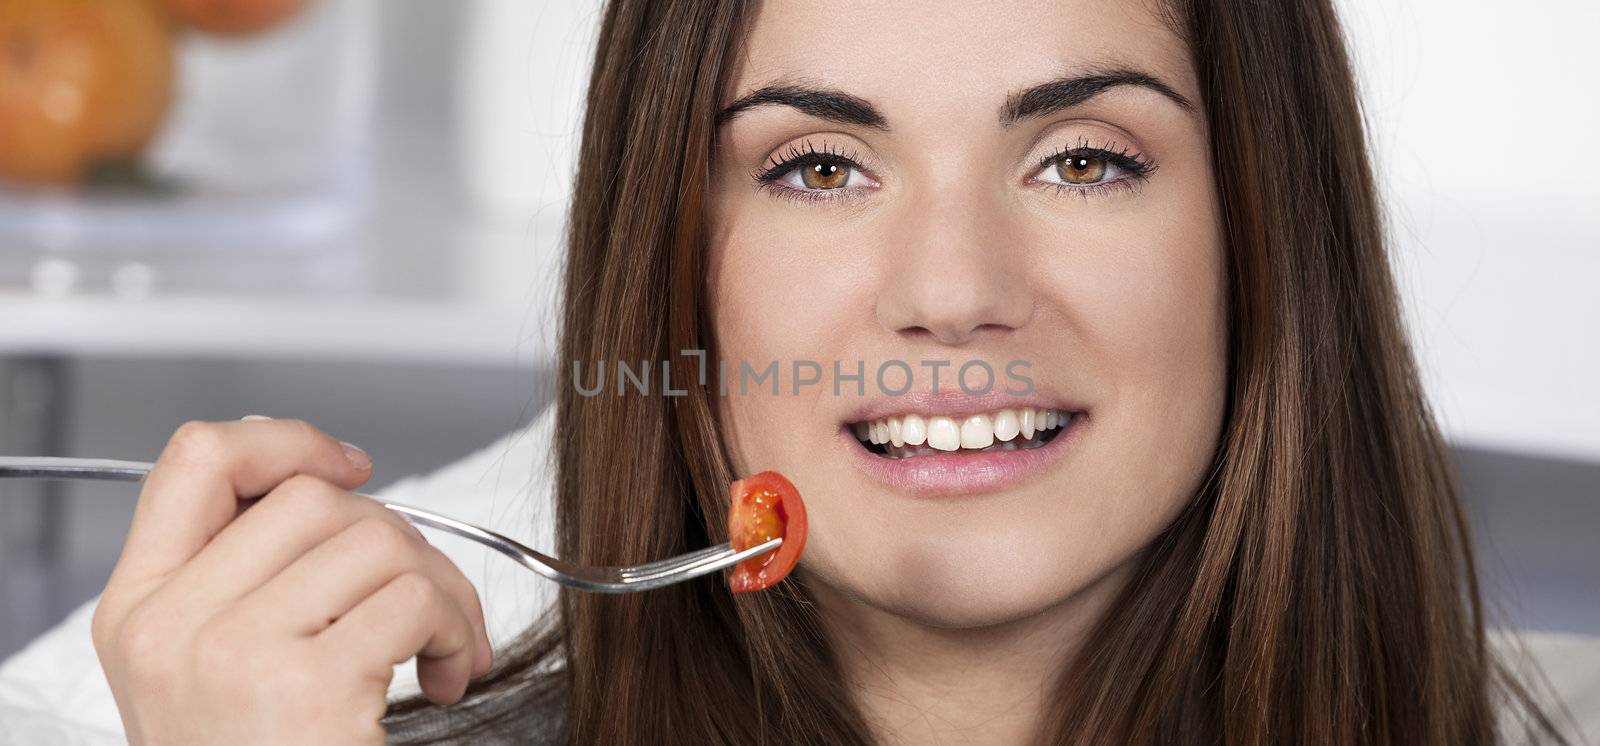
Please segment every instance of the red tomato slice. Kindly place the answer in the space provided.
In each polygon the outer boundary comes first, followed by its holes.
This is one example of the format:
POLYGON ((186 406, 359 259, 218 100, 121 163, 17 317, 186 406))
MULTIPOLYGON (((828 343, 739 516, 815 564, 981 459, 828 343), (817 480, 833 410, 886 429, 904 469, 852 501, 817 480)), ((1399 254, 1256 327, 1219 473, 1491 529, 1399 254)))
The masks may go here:
POLYGON ((733 592, 759 591, 780 582, 795 567, 804 546, 807 532, 806 512, 798 491, 785 477, 774 471, 766 471, 732 483, 729 522, 730 542, 735 549, 743 550, 782 536, 784 542, 778 549, 746 560, 735 566, 728 582, 733 592))

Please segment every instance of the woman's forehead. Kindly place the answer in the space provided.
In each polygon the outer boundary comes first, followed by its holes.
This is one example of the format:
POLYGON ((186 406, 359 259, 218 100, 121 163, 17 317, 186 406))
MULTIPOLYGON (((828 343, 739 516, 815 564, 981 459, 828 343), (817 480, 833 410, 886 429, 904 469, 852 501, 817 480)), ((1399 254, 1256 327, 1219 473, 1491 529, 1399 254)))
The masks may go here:
POLYGON ((1198 87, 1186 43, 1163 15, 1164 4, 1150 0, 997 0, 993 2, 905 0, 769 0, 756 6, 744 47, 725 96, 724 105, 761 88, 777 84, 805 83, 843 91, 875 103, 889 118, 934 116, 979 105, 1000 111, 1009 93, 1061 76, 1103 70, 1133 70, 1148 74, 1192 101, 1198 101, 1198 87))

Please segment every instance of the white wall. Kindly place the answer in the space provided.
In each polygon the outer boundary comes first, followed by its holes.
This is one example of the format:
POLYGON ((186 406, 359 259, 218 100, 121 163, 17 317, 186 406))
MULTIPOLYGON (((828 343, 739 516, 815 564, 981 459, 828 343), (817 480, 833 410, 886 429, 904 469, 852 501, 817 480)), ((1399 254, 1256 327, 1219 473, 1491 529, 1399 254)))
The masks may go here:
POLYGON ((1482 0, 1339 0, 1362 74, 1380 176, 1390 200, 1398 271, 1425 377, 1447 432, 1457 443, 1600 461, 1600 211, 1600 147, 1600 4, 1578 0, 1541 0, 1513 3, 1482 0))

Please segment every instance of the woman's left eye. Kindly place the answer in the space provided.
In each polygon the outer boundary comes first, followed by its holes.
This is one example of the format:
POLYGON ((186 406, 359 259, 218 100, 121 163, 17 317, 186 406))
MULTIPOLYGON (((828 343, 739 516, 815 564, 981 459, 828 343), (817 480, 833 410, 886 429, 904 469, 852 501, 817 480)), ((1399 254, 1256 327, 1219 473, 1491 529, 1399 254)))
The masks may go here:
POLYGON ((1039 160, 1039 170, 1029 179, 1050 185, 1059 193, 1070 192, 1078 196, 1087 197, 1120 188, 1134 188, 1148 179, 1155 169, 1155 164, 1136 152, 1111 144, 1100 147, 1091 146, 1086 140, 1039 160))
POLYGON ((1051 159, 1041 169, 1035 178, 1046 183, 1059 184, 1071 186, 1091 186, 1116 181, 1133 174, 1133 170, 1106 157, 1095 154, 1081 153, 1064 153, 1051 159))

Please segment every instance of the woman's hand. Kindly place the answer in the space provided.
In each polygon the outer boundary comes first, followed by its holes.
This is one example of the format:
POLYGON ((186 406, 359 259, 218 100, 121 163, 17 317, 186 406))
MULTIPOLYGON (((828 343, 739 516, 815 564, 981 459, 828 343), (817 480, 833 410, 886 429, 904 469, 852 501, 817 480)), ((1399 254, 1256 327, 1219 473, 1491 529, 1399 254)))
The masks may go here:
POLYGON ((132 743, 382 743, 387 691, 394 665, 416 656, 423 693, 439 704, 460 700, 469 679, 490 669, 491 653, 476 591, 456 567, 404 520, 376 502, 349 492, 371 478, 371 460, 301 420, 187 422, 174 433, 144 483, 130 533, 93 618, 93 640, 132 743), (261 497, 245 510, 241 499, 261 497))

